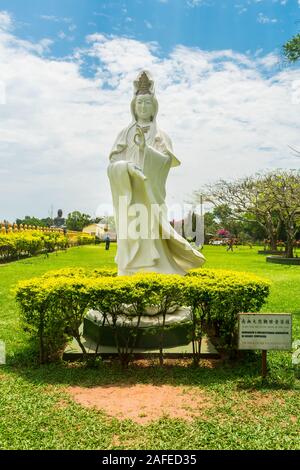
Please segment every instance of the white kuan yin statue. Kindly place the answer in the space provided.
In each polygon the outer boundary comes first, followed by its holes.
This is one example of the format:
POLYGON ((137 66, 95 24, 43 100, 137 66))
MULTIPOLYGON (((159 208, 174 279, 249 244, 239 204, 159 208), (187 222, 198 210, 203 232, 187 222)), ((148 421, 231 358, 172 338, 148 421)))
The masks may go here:
POLYGON ((166 191, 165 187, 170 168, 179 166, 180 162, 173 153, 171 139, 157 127, 156 119, 158 111, 158 104, 154 90, 154 83, 149 73, 143 70, 134 82, 134 94, 131 105, 132 122, 118 136, 109 157, 110 163, 108 169, 108 174, 113 198, 118 242, 118 248, 116 259, 119 275, 129 275, 138 272, 152 272, 183 275, 190 269, 199 267, 205 262, 205 258, 174 230, 168 220, 167 208, 165 204, 166 191))

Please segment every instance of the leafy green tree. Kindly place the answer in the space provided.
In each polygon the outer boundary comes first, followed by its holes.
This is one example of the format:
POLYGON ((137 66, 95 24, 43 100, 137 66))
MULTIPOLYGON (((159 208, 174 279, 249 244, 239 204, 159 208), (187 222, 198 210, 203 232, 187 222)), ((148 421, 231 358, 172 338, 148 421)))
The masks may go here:
POLYGON ((66 225, 68 230, 77 231, 82 231, 82 229, 92 223, 93 223, 93 220, 90 215, 82 213, 78 211, 74 211, 71 213, 69 213, 66 221, 66 225))
POLYGON ((243 232, 243 227, 241 221, 237 219, 232 208, 230 208, 228 204, 220 204, 214 208, 213 213, 216 219, 219 223, 220 228, 227 230, 231 235, 237 238, 240 237, 241 232, 243 232))
POLYGON ((242 233, 248 233, 252 223, 256 232, 259 226, 270 241, 271 250, 276 250, 279 236, 284 229, 287 257, 293 257, 293 246, 300 227, 300 170, 277 170, 261 175, 257 175, 230 182, 222 180, 213 185, 207 186, 206 200, 210 200, 215 206, 213 213, 217 222, 236 236, 242 233))
POLYGON ((207 243, 211 237, 215 236, 217 231, 220 227, 217 221, 213 212, 206 212, 204 215, 204 227, 205 239, 205 243, 207 243))
POLYGON ((300 33, 291 38, 291 39, 284 44, 283 49, 284 56, 286 57, 289 62, 293 63, 300 59, 300 33))
POLYGON ((19 225, 21 224, 25 225, 40 226, 44 226, 43 220, 36 217, 27 215, 24 219, 16 219, 16 223, 19 225))
POLYGON ((251 215, 245 213, 242 220, 227 204, 221 204, 220 206, 216 206, 213 210, 205 215, 205 223, 209 222, 210 224, 208 231, 215 236, 218 230, 223 229, 227 230, 232 237, 240 239, 242 242, 260 240, 264 239, 265 233, 257 223, 253 221, 251 215))
POLYGON ((233 235, 238 236, 238 232, 241 232, 247 225, 249 233, 249 225, 253 224, 253 228, 259 225, 264 232, 265 236, 270 240, 271 249, 276 251, 278 237, 281 221, 272 201, 267 198, 264 192, 264 176, 251 176, 231 182, 222 180, 212 185, 206 186, 206 199, 211 201, 214 204, 221 221, 226 225, 222 228, 228 229, 233 235), (239 225, 242 221, 243 226, 239 225))
POLYGON ((50 217, 45 218, 41 219, 42 225, 46 227, 51 227, 53 224, 53 219, 50 217))
POLYGON ((293 257, 293 248, 297 233, 300 227, 300 170, 279 170, 281 171, 271 172, 264 177, 264 195, 273 205, 274 209, 277 213, 278 217, 284 228, 286 236, 285 244, 286 248, 286 257, 291 258, 293 257))
POLYGON ((42 227, 51 227, 53 224, 53 219, 50 217, 40 219, 36 217, 30 216, 25 216, 25 218, 23 219, 18 218, 17 217, 16 222, 19 226, 21 224, 26 225, 30 225, 42 227))

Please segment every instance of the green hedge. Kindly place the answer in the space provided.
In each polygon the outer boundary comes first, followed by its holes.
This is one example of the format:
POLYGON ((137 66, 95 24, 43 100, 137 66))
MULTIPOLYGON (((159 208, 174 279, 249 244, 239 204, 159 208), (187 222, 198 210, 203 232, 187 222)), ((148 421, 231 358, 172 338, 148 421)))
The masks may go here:
POLYGON ((4 262, 26 257, 34 256, 43 253, 47 254, 59 250, 64 250, 71 246, 91 244, 95 243, 95 237, 85 234, 80 233, 76 234, 64 235, 58 232, 41 232, 37 230, 28 230, 21 232, 0 233, 0 261, 4 262))
POLYGON ((56 250, 65 249, 68 245, 68 241, 66 237, 60 233, 56 232, 50 232, 48 233, 36 231, 26 231, 20 232, 0 234, 0 260, 7 261, 23 257, 35 256, 40 253, 48 253, 56 250))
POLYGON ((20 282, 16 290, 16 299, 19 305, 22 324, 40 343, 40 362, 55 360, 71 337, 75 337, 85 354, 85 350, 82 343, 79 328, 87 311, 92 308, 112 317, 115 325, 121 315, 140 318, 149 306, 155 306, 159 315, 165 316, 169 309, 178 305, 190 306, 193 314, 193 323, 191 323, 191 335, 196 343, 205 332, 218 338, 220 343, 224 347, 234 348, 237 318, 237 312, 258 312, 269 294, 269 282, 253 275, 228 271, 203 269, 191 271, 187 276, 147 273, 143 273, 130 276, 116 276, 116 271, 103 269, 89 271, 79 268, 48 272, 44 276, 20 282))
POLYGON ((269 293, 270 285, 268 281, 253 274, 224 270, 215 270, 204 269, 190 271, 187 276, 189 280, 188 299, 188 304, 194 307, 201 315, 201 319, 207 332, 212 336, 220 339, 219 343, 226 347, 232 347, 236 342, 236 326, 237 314, 240 312, 258 312, 264 304, 269 293))
POLYGON ((79 246, 84 245, 95 244, 95 241, 96 237, 88 234, 87 233, 77 232, 69 232, 71 233, 67 233, 68 245, 69 246, 79 246))

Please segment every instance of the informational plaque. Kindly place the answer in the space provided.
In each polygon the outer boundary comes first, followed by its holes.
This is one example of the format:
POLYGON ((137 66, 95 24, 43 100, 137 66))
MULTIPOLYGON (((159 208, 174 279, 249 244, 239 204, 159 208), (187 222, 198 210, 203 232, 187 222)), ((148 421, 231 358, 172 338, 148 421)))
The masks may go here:
POLYGON ((0 340, 0 365, 2 365, 6 363, 5 345, 5 343, 4 342, 0 340))
POLYGON ((291 350, 292 346, 292 315, 285 313, 266 313, 262 314, 244 313, 240 313, 238 316, 238 348, 242 350, 291 350))

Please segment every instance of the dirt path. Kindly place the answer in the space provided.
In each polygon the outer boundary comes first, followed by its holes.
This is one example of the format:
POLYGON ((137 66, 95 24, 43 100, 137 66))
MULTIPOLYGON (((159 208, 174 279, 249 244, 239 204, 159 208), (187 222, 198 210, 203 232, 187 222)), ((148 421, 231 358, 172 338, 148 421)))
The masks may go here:
POLYGON ((195 418, 204 414, 204 411, 213 405, 203 390, 196 387, 181 387, 166 385, 157 386, 148 384, 137 384, 133 385, 123 384, 117 385, 113 385, 103 386, 91 388, 75 387, 69 387, 67 391, 75 401, 83 406, 92 407, 103 410, 107 415, 121 419, 130 419, 139 424, 146 424, 152 421, 156 421, 163 417, 178 418, 190 421, 195 418))

